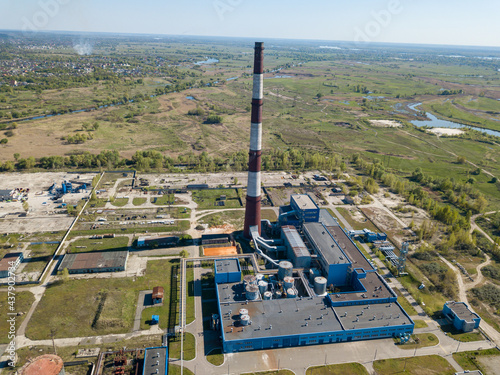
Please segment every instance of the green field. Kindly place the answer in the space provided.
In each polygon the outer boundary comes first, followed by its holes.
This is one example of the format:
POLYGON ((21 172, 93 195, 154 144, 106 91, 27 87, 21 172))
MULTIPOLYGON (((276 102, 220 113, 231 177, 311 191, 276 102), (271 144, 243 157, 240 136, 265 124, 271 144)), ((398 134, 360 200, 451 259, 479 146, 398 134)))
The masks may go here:
POLYGON ((401 374, 410 374, 417 375, 424 374, 447 375, 453 375, 455 372, 452 366, 442 357, 435 355, 429 356, 413 357, 407 358, 383 360, 378 360, 373 363, 373 366, 378 375, 401 374))
POLYGON ((242 207, 242 206, 236 192, 236 189, 216 189, 214 190, 199 190, 193 192, 193 199, 198 205, 198 209, 218 209, 229 208, 238 208, 242 207), (225 204, 223 205, 215 205, 220 202, 225 204), (225 195, 227 199, 222 199, 220 198, 225 195))
POLYGON ((311 367, 306 370, 306 375, 342 375, 346 374, 359 375, 367 375, 369 374, 365 367, 359 363, 348 363, 346 364, 342 364, 330 365, 311 367))
MULTIPOLYGON (((184 354, 184 360, 191 360, 195 358, 196 354, 195 337, 190 333, 186 332, 184 335, 184 342, 183 346, 184 354)), ((169 358, 180 358, 181 348, 181 343, 180 339, 175 339, 170 341, 169 342, 169 358)))
POLYGON ((26 314, 29 310, 35 299, 32 293, 27 291, 17 292, 14 291, 9 292, 7 291, 0 291, 0 313, 5 319, 0 320, 0 331, 3 333, 0 338, 0 344, 5 344, 11 341, 8 336, 10 329, 10 323, 6 320, 11 317, 7 314, 10 312, 23 313, 23 315, 15 316, 15 322, 16 332, 26 316, 26 314), (11 300, 7 298, 11 296, 11 300))
MULTIPOLYGON (((410 337, 412 341, 404 344, 398 344, 398 348, 408 350, 425 347, 434 346, 439 344, 439 339, 434 334, 430 333, 422 333, 418 334, 414 334, 410 337)), ((400 340, 394 339, 397 344, 399 341, 400 340)))
POLYGON ((148 290, 158 285, 165 287, 165 297, 163 306, 146 309, 141 324, 150 319, 151 313, 160 314, 160 327, 165 329, 168 325, 170 285, 170 274, 172 266, 177 265, 179 260, 156 260, 148 262, 146 275, 135 279, 125 278, 70 280, 54 283, 48 286, 46 291, 27 327, 26 335, 33 339, 44 339, 52 335, 56 338, 65 337, 93 336, 114 333, 122 333, 129 332, 132 327, 139 290, 148 290), (62 310, 59 306, 66 306, 62 310), (151 309, 156 309, 153 313, 151 309))
POLYGON ((113 250, 117 250, 126 249, 129 241, 128 237, 120 237, 119 236, 112 238, 106 238, 98 239, 82 238, 78 239, 72 242, 67 249, 67 252, 87 252, 92 251, 113 250))
POLYGON ((206 357, 207 361, 215 366, 219 366, 223 364, 224 362, 224 354, 223 354, 221 349, 213 349, 206 357))

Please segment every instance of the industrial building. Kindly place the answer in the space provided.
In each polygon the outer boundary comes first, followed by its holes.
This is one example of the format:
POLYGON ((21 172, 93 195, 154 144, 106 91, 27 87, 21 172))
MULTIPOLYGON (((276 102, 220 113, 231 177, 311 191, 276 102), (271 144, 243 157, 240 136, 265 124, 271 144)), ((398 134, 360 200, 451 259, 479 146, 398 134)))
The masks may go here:
POLYGON ((128 251, 103 251, 100 252, 74 253, 66 254, 58 268, 58 271, 62 271, 63 269, 67 268, 70 274, 92 273, 111 272, 116 272, 125 271, 129 253, 128 251))
POLYGON ((153 305, 160 304, 163 302, 164 294, 164 288, 160 286, 157 286, 153 288, 152 297, 153 305))
POLYGON ((0 278, 5 278, 9 276, 9 271, 13 273, 15 272, 15 271, 23 260, 23 253, 19 252, 15 252, 17 253, 11 253, 5 254, 3 258, 0 261, 0 278))
POLYGON ((457 330, 465 332, 469 332, 473 330, 478 328, 480 323, 481 318, 475 313, 471 311, 467 305, 463 302, 449 301, 444 304, 442 312, 448 321, 450 321, 457 330))
MULTIPOLYGON (((413 332, 414 324, 408 315, 397 302, 397 296, 378 273, 335 219, 325 210, 321 210, 308 195, 293 195, 290 200, 290 206, 280 208, 281 216, 270 233, 280 233, 281 240, 263 239, 256 230, 252 231, 256 252, 268 261, 269 265, 278 266, 278 272, 274 269, 255 275, 245 275, 242 283, 238 277, 233 282, 226 277, 230 266, 222 267, 224 260, 216 260, 216 291, 219 309, 218 328, 222 331, 223 351, 230 352, 350 341, 403 336, 413 332), (273 260, 269 255, 276 254, 283 243, 287 260, 273 260)), ((237 260, 230 260, 232 264, 236 265, 237 260)))
POLYGON ((144 357, 144 361, 142 375, 168 375, 168 348, 163 346, 164 347, 156 347, 146 348, 144 357))
POLYGON ((154 237, 150 238, 144 237, 138 237, 137 242, 136 248, 149 247, 173 247, 178 246, 180 239, 176 236, 170 236, 168 237, 154 237))

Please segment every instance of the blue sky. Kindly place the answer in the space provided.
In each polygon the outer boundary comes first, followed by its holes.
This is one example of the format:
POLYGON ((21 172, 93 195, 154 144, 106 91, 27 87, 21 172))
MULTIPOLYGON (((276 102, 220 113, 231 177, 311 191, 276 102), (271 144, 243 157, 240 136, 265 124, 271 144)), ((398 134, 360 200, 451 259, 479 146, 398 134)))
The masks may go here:
POLYGON ((260 38, 277 38, 334 40, 439 44, 500 46, 500 0, 446 0, 301 0, 141 0, 0 0, 0 29, 21 29, 142 33, 186 35, 229 36, 260 38))

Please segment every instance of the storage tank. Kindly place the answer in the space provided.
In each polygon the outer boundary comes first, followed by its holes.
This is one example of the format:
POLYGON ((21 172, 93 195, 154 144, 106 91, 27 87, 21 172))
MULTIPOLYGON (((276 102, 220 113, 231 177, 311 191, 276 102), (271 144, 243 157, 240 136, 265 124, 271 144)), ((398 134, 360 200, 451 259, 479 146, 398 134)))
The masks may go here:
POLYGON ((18 374, 23 375, 65 375, 63 361, 59 356, 50 354, 46 354, 35 358, 34 360, 27 363, 19 370, 18 374))
POLYGON ((280 263, 279 261, 278 275, 278 279, 281 280, 288 276, 291 277, 293 274, 293 265, 291 262, 287 261, 281 261, 280 263))
POLYGON ((245 287, 246 295, 247 300, 255 300, 257 299, 259 294, 259 290, 258 286, 251 284, 250 284, 245 287))
POLYGON ((263 298, 265 300, 271 300, 272 298, 272 293, 270 291, 266 291, 265 293, 264 291, 263 298))
POLYGON ((257 285, 258 283, 258 282, 265 279, 265 275, 260 273, 259 273, 255 275, 256 277, 257 285))
POLYGON ((297 294, 296 292, 293 288, 289 288, 288 290, 287 288, 287 298, 296 298, 297 294))
POLYGON ((268 283, 266 281, 262 280, 258 282, 258 286, 259 290, 260 293, 263 294, 268 290, 268 283))
POLYGON ((284 278, 284 286, 285 290, 292 288, 294 285, 294 278, 288 276, 284 278))
POLYGON ((256 276, 254 275, 245 275, 243 279, 244 280, 244 284, 245 286, 250 285, 256 285, 256 276))
POLYGON ((314 279, 317 277, 321 276, 321 272, 316 268, 311 268, 309 271, 309 281, 312 283, 314 283, 314 279))
POLYGON ((239 313, 240 317, 246 315, 248 315, 248 310, 244 308, 243 308, 239 310, 239 313))
POLYGON ((242 326, 245 326, 249 325, 250 318, 249 315, 243 315, 242 317, 241 315, 240 322, 242 326))
POLYGON ((275 293, 275 298, 278 299, 282 298, 282 292, 279 290, 278 289, 275 293))
POLYGON ((316 277, 314 280, 314 292, 318 295, 325 295, 326 293, 327 279, 323 277, 319 276, 321 277, 316 277))

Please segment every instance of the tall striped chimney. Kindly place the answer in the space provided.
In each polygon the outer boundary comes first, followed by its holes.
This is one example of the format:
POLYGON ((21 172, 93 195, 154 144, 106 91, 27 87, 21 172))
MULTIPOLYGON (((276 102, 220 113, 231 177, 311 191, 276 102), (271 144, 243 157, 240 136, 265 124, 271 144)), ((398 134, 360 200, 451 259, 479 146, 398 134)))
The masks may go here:
POLYGON ((263 88, 263 51, 264 49, 263 42, 255 42, 253 89, 251 119, 250 146, 248 169, 248 178, 244 230, 244 236, 251 239, 250 231, 250 227, 258 225, 259 235, 261 231, 261 168, 262 124, 263 88))

